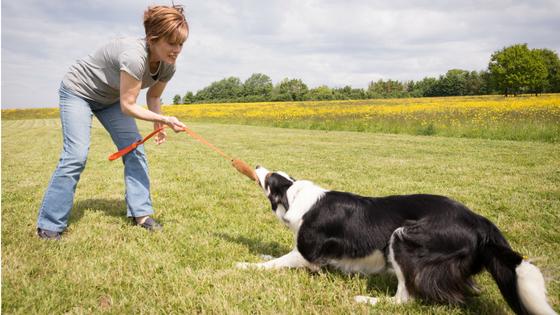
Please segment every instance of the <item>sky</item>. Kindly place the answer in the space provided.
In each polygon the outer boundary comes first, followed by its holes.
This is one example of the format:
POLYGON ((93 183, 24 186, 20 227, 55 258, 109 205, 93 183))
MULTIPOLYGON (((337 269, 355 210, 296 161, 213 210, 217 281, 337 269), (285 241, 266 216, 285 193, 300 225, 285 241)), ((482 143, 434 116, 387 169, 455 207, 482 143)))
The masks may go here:
MULTIPOLYGON (((176 64, 177 70, 162 96, 163 103, 171 103, 174 95, 198 91, 213 82, 232 76, 244 81, 253 73, 265 73, 276 84, 285 78, 300 79, 311 88, 319 86, 366 88, 370 82, 385 79, 405 81, 439 76, 451 69, 486 70, 492 53, 513 44, 527 43, 530 48, 547 48, 560 53, 560 0, 390 0, 327 0, 323 1, 301 0, 175 0, 176 4, 183 4, 190 27, 190 35, 176 64)), ((1 6, 1 108, 57 107, 60 82, 70 66, 113 38, 125 36, 143 37, 142 14, 149 5, 171 3, 171 1, 115 0, 3 0, 1 6)), ((136 103, 145 105, 145 89, 136 103)))

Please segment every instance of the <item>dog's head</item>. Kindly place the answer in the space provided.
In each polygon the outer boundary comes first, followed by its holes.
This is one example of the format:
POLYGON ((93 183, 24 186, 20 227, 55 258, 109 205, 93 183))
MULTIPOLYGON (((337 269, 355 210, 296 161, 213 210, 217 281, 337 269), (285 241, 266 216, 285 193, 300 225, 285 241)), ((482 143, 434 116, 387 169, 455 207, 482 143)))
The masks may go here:
POLYGON ((268 198, 271 204, 272 210, 276 212, 279 210, 284 213, 289 209, 289 202, 287 194, 288 189, 291 187, 296 180, 283 172, 271 172, 265 168, 258 165, 255 170, 259 184, 268 198))

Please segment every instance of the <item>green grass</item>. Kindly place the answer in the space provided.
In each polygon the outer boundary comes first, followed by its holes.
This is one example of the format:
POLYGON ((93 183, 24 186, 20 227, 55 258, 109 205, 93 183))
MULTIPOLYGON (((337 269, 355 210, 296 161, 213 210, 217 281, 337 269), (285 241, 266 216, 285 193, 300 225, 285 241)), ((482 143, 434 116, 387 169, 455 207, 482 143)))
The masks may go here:
MULTIPOLYGON (((389 275, 350 276, 328 270, 312 273, 303 270, 257 271, 235 270, 234 264, 241 261, 258 262, 261 254, 280 256, 292 248, 292 236, 273 216, 267 200, 256 185, 238 173, 219 155, 184 134, 170 134, 168 143, 157 147, 153 142, 147 144, 156 216, 165 226, 163 233, 149 234, 126 220, 121 161, 106 161, 115 149, 104 129, 95 122, 88 164, 78 186, 69 227, 61 242, 43 242, 34 236, 37 211, 61 149, 60 126, 56 119, 2 120, 2 310, 4 314, 165 313, 367 314, 511 314, 488 273, 477 278, 484 292, 465 307, 424 305, 416 302, 401 306, 383 304, 372 307, 353 303, 354 295, 389 296, 396 292, 396 280, 389 275)), ((226 152, 249 163, 286 171, 294 177, 310 179, 326 188, 344 190, 367 195, 430 193, 449 195, 498 224, 516 250, 534 259, 546 277, 550 302, 556 310, 560 310, 560 145, 540 142, 505 141, 331 131, 297 130, 252 126, 191 123, 190 127, 226 152)), ((150 123, 140 123, 143 135, 150 131, 150 123)))

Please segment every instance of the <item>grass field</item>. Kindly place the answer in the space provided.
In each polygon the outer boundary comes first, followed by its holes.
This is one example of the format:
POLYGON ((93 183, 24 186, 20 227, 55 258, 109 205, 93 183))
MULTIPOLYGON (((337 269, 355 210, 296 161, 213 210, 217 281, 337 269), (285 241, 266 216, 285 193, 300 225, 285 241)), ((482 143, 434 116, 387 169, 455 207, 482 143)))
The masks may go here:
MULTIPOLYGON (((2 120, 2 313, 9 314, 171 313, 359 314, 506 314, 510 312, 487 272, 477 278, 484 293, 464 307, 426 305, 416 302, 402 306, 383 304, 372 307, 353 303, 354 295, 389 296, 396 292, 396 280, 390 275, 351 276, 327 270, 315 274, 302 270, 258 271, 236 270, 234 264, 241 261, 258 262, 261 254, 280 256, 292 248, 292 236, 272 215, 268 202, 256 185, 238 173, 217 154, 183 134, 172 134, 165 145, 147 144, 156 216, 166 227, 162 233, 150 234, 130 223, 124 216, 122 165, 119 161, 107 162, 107 156, 115 151, 107 134, 98 123, 94 124, 89 160, 78 187, 69 227, 61 242, 44 242, 34 236, 37 211, 45 188, 57 162, 61 146, 59 121, 55 119, 2 120)), ((189 123, 190 127, 223 150, 248 162, 286 171, 295 177, 311 179, 326 188, 379 196, 392 194, 431 193, 451 196, 491 219, 505 234, 516 250, 532 258, 546 276, 550 302, 556 310, 560 309, 560 145, 556 143, 476 139, 337 131, 305 130, 208 123, 189 123)), ((140 123, 142 134, 150 132, 150 123, 140 123)))

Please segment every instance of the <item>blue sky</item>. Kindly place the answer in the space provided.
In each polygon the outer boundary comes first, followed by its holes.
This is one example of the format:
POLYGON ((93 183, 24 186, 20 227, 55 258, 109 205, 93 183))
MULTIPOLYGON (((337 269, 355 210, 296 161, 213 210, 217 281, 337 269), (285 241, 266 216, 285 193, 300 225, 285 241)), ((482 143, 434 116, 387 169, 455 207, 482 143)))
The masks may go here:
MULTIPOLYGON (((325 85, 338 88, 347 85, 362 88, 379 79, 416 80, 429 76, 436 77, 450 69, 481 70, 486 69, 490 56, 494 51, 515 43, 527 43, 530 48, 547 48, 560 52, 560 0, 517 1, 513 0, 456 0, 379 1, 375 0, 320 1, 300 0, 259 1, 255 0, 224 1, 220 0, 177 1, 185 6, 191 33, 177 64, 177 71, 163 95, 163 101, 168 104, 175 94, 183 95, 188 91, 195 92, 213 82, 229 76, 239 77, 243 81, 253 73, 269 74, 274 84, 285 78, 300 78, 310 87, 325 85)), ((58 100, 57 89, 69 66, 110 39, 121 36, 143 37, 142 14, 147 5, 171 3, 136 0, 3 0, 2 5, 1 35, 1 94, 2 108, 56 107, 58 100)), ((138 104, 145 104, 145 92, 138 99, 138 104)))

